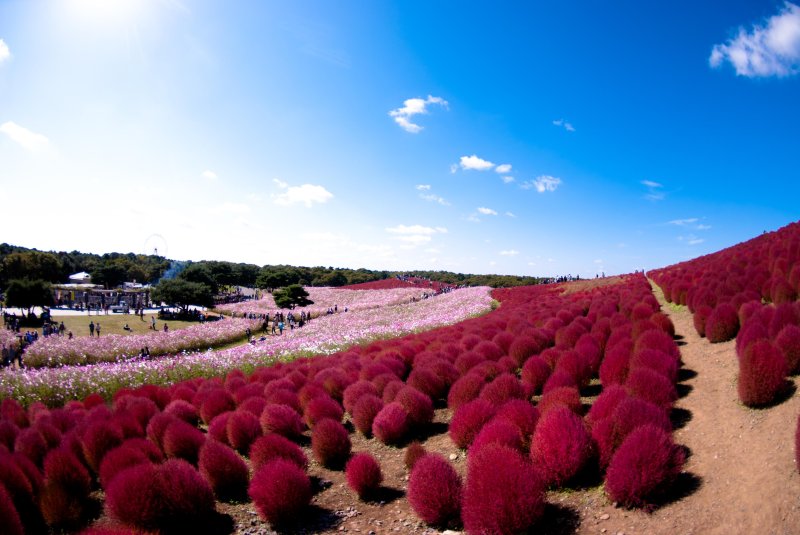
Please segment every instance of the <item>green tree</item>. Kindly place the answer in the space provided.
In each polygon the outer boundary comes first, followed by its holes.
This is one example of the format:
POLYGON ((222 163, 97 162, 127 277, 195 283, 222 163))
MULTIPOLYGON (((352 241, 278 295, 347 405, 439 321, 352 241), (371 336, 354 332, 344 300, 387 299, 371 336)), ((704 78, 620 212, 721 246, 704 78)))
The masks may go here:
POLYGON ((6 306, 27 309, 27 316, 30 316, 33 308, 37 306, 51 306, 53 303, 53 294, 50 282, 40 279, 14 279, 9 282, 5 298, 6 306))
POLYGON ((298 284, 294 284, 274 291, 273 294, 273 298, 277 306, 282 309, 289 308, 300 307, 309 305, 314 303, 308 298, 309 294, 303 287, 298 284))
POLYGON ((25 251, 23 252, 13 252, 7 255, 3 260, 2 270, 3 276, 6 281, 25 278, 33 280, 39 279, 51 282, 59 282, 62 277, 62 263, 58 256, 54 254, 35 251, 25 251))
POLYGON ((92 283, 104 285, 107 288, 117 288, 126 280, 128 271, 122 263, 118 262, 107 262, 91 272, 92 283))
POLYGON ((177 278, 173 279, 162 280, 156 285, 151 294, 152 300, 157 303, 162 302, 166 303, 171 306, 179 306, 184 312, 188 311, 188 307, 191 305, 208 307, 213 306, 213 294, 207 285, 177 278))
POLYGON ((181 272, 177 277, 186 281, 204 284, 208 287, 212 295, 216 294, 218 291, 218 285, 213 276, 211 270, 207 264, 203 263, 192 263, 181 272))

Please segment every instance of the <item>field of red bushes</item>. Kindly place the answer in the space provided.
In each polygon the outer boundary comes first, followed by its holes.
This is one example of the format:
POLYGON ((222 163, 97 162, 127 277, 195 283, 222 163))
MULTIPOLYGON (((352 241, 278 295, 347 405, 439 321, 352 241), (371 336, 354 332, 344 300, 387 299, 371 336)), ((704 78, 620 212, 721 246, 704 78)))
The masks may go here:
MULTIPOLYGON (((37 403, 25 408, 11 398, 0 402, 0 523, 3 533, 87 532, 232 533, 267 528, 285 532, 334 532, 346 530, 345 520, 366 510, 372 532, 461 529, 471 534, 546 532, 570 533, 589 520, 562 503, 572 490, 597 489, 621 511, 654 511, 692 494, 683 485, 691 451, 676 441, 683 361, 675 325, 661 307, 642 273, 572 285, 548 285, 494 290, 500 306, 489 314, 443 328, 351 348, 340 353, 274 364, 248 375, 236 370, 223 377, 117 391, 109 405, 97 394, 53 409, 37 403)), ((668 302, 688 306, 699 334, 718 344, 737 337, 738 393, 744 405, 771 406, 791 395, 793 383, 786 379, 800 368, 800 306, 795 302, 800 286, 800 226, 796 224, 721 252, 650 273, 668 302)))

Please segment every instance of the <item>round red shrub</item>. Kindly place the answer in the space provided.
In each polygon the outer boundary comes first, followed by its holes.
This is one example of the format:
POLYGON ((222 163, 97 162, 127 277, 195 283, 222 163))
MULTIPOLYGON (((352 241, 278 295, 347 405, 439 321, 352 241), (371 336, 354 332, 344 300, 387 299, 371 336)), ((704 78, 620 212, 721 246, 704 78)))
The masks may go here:
POLYGON ((675 328, 673 323, 669 317, 662 312, 656 312, 650 317, 650 321, 652 322, 659 328, 668 334, 669 336, 674 338, 675 334, 675 328))
POLYGON ((595 423, 611 416, 618 405, 624 400, 628 398, 628 394, 624 387, 617 385, 612 385, 603 389, 592 405, 586 416, 586 420, 590 427, 595 423))
POLYGON ((374 419, 372 425, 372 432, 377 439, 385 444, 398 444, 405 436, 408 432, 409 428, 408 414, 400 403, 396 402, 391 402, 383 407, 377 414, 374 419))
POLYGON ((214 417, 224 412, 236 410, 236 405, 231 395, 221 389, 215 389, 212 393, 206 394, 205 398, 200 406, 199 413, 204 423, 209 424, 214 417))
MULTIPOLYGON (((551 378, 561 373, 565 373, 572 378, 572 383, 580 389, 588 385, 592 375, 591 363, 586 359, 582 358, 580 353, 574 350, 565 350, 562 354, 557 363, 551 378)), ((556 386, 570 386, 565 380, 556 386)), ((547 382, 543 389, 543 393, 549 386, 547 382)))
POLYGON ((43 460, 48 450, 48 446, 44 438, 37 428, 33 427, 22 429, 16 437, 14 445, 14 451, 23 454, 38 466, 41 466, 43 460))
POLYGON ((258 437, 262 435, 262 429, 258 417, 247 411, 237 410, 231 414, 227 421, 226 432, 228 440, 227 444, 240 453, 244 454, 248 451, 252 442, 258 437))
POLYGON ((552 390, 543 395, 538 405, 541 416, 552 409, 561 406, 565 406, 577 414, 581 414, 583 409, 579 391, 573 387, 560 387, 552 390))
POLYGON ((164 431, 169 424, 177 420, 174 416, 168 414, 160 413, 152 417, 147 426, 146 433, 147 438, 155 444, 161 449, 163 449, 162 443, 164 431))
POLYGON ((274 433, 270 433, 256 439, 251 446, 249 453, 249 457, 254 469, 257 470, 262 466, 271 461, 277 458, 282 458, 290 461, 297 465, 301 469, 305 470, 308 465, 308 460, 302 449, 296 444, 285 437, 274 433))
POLYGON ((249 475, 247 466, 243 459, 231 448, 215 440, 207 440, 200 450, 198 460, 198 466, 200 473, 211 487, 216 497, 222 500, 239 499, 245 496, 249 480, 249 475))
POLYGON ((796 325, 785 325, 778 334, 774 341, 774 345, 783 355, 787 363, 788 373, 793 375, 800 372, 800 328, 796 325))
POLYGON ((739 397, 743 404, 752 407, 767 405, 773 402, 783 390, 786 384, 785 378, 788 373, 788 364, 782 354, 768 340, 758 340, 749 345, 739 362, 738 389, 739 397))
POLYGON ((331 419, 340 422, 344 414, 343 407, 327 394, 318 396, 310 400, 307 404, 304 411, 304 419, 308 427, 312 428, 320 421, 324 419, 331 419))
POLYGON ((529 443, 531 435, 534 431, 540 416, 539 410, 530 401, 514 399, 507 402, 499 408, 492 421, 500 420, 509 422, 516 426, 520 433, 525 444, 529 443))
POLYGON ((264 407, 259 420, 260 425, 263 433, 276 433, 292 440, 300 438, 305 430, 305 426, 299 414, 288 406, 279 404, 269 404, 264 407))
POLYGON ((545 394, 555 389, 567 387, 578 389, 578 383, 573 375, 563 370, 556 369, 548 378, 542 389, 542 393, 545 394))
POLYGON ((345 469, 346 479, 349 487, 362 499, 367 498, 375 493, 379 488, 383 480, 383 476, 379 464, 373 455, 364 452, 354 455, 347 463, 345 469))
POLYGON ((455 361, 454 364, 457 370, 462 374, 466 374, 470 370, 482 362, 486 360, 485 358, 472 351, 466 351, 458 356, 455 361))
POLYGON ((452 410, 456 410, 465 403, 477 398, 486 383, 483 377, 474 373, 467 373, 457 380, 451 387, 448 393, 447 402, 447 406, 452 410))
POLYGON ((479 398, 462 405, 459 409, 454 412, 448 431, 450 437, 459 448, 466 449, 470 445, 482 428, 495 414, 498 409, 494 405, 487 401, 479 398))
POLYGON ((641 367, 631 369, 625 384, 629 394, 632 396, 647 400, 665 409, 669 410, 678 397, 674 383, 669 379, 660 373, 649 368, 641 367))
POLYGON ((123 435, 119 428, 108 421, 99 421, 89 425, 84 434, 82 442, 83 455, 89 467, 97 474, 100 464, 104 455, 110 450, 119 445, 123 440, 123 435))
POLYGON ((119 446, 111 450, 106 454, 101 463, 99 472, 99 476, 101 487, 107 490, 114 477, 122 471, 132 466, 144 463, 152 464, 151 460, 144 452, 137 448, 130 446, 126 441, 119 446))
POLYGON ((383 402, 378 396, 367 394, 360 397, 353 407, 352 416, 352 421, 356 430, 368 438, 372 433, 372 426, 375 418, 384 406, 383 402))
POLYGON ((427 453, 427 452, 420 442, 415 440, 407 447, 404 456, 404 463, 406 467, 409 471, 413 469, 413 467, 419 459, 427 453))
POLYGON ((57 449, 48 453, 44 461, 44 472, 45 480, 39 498, 39 503, 43 518, 49 526, 57 528, 73 528, 78 526, 87 509, 89 503, 88 498, 91 491, 92 479, 87 469, 75 456, 72 452, 64 449, 57 449))
POLYGON ((629 369, 631 356, 633 351, 633 342, 628 339, 607 348, 605 356, 600 366, 599 375, 601 383, 605 387, 615 384, 623 384, 626 380, 629 369))
POLYGON ((669 355, 661 351, 653 349, 642 349, 635 352, 630 361, 630 369, 643 368, 647 368, 657 372, 665 376, 670 382, 675 383, 677 380, 679 368, 679 363, 669 355))
POLYGON ((708 317, 705 324, 705 335, 711 343, 718 343, 732 340, 736 335, 739 329, 739 320, 737 310, 728 302, 717 305, 708 317))
POLYGON ((591 438, 582 419, 566 407, 560 407, 543 414, 532 437, 531 448, 531 458, 542 476, 545 483, 550 485, 561 486, 578 474, 592 456, 593 451, 591 438))
POLYGON ((383 389, 381 397, 384 404, 390 403, 394 401, 396 396, 399 391, 406 387, 406 384, 402 381, 397 379, 393 379, 386 384, 383 389))
POLYGON ((601 468, 607 467, 614 453, 627 436, 636 429, 644 425, 653 425, 670 434, 672 427, 668 414, 663 408, 642 399, 628 397, 618 403, 611 417, 596 421, 592 427, 592 436, 597 447, 599 462, 601 468))
POLYGON ((762 323, 757 320, 748 320, 742 327, 737 336, 736 343, 736 349, 737 355, 740 360, 751 344, 757 340, 769 340, 769 337, 767 329, 762 323))
MULTIPOLYGON (((294 390, 290 390, 286 388, 281 388, 275 390, 269 394, 265 394, 265 401, 269 404, 278 404, 287 406, 299 413, 303 410, 298 394, 294 390)), ((319 393, 324 396, 324 391, 320 387, 319 393)))
POLYGON ((432 421, 434 413, 433 403, 427 395, 410 386, 406 386, 396 394, 395 401, 401 404, 408 414, 409 423, 412 427, 416 427, 428 424, 432 421))
POLYGON ((343 466, 350 454, 351 450, 351 442, 347 430, 340 422, 329 419, 323 419, 312 429, 311 445, 314 456, 319 463, 328 468, 339 468, 343 466))
POLYGON ((661 330, 653 329, 645 332, 635 339, 633 350, 634 353, 642 349, 654 349, 659 350, 673 357, 676 361, 680 362, 681 358, 679 350, 673 338, 661 330))
POLYGON ((544 485, 537 470, 533 466, 523 455, 509 448, 495 445, 484 448, 471 459, 464 492, 462 517, 467 533, 525 533, 542 515, 545 507, 544 494, 544 485))
POLYGON ((234 411, 227 411, 214 417, 208 426, 207 433, 209 437, 224 444, 228 445, 227 430, 227 424, 228 420, 234 411))
POLYGON ((20 431, 19 427, 10 421, 6 420, 0 420, 0 444, 6 447, 9 451, 13 450, 15 440, 20 431))
POLYGON ((523 453, 525 443, 522 434, 517 426, 506 420, 494 418, 483 426, 469 447, 469 455, 471 456, 483 448, 492 445, 502 445, 523 453))
MULTIPOLYGON (((162 516, 159 520, 159 524, 163 531, 197 531, 215 511, 215 502, 212 488, 194 467, 184 460, 180 459, 169 459, 157 467, 157 486, 162 502, 162 516)), ((119 480, 119 476, 112 484, 119 480)))
POLYGON ((356 402, 362 395, 369 394, 376 396, 378 395, 378 390, 371 382, 364 380, 360 380, 350 385, 344 390, 343 397, 343 407, 348 413, 352 414, 353 408, 356 402))
POLYGON ((531 357, 540 353, 547 347, 547 339, 537 331, 532 332, 534 333, 519 336, 514 339, 508 350, 508 355, 515 360, 518 366, 523 366, 526 361, 531 357))
POLYGON ((492 338, 492 342, 496 344, 502 349, 504 354, 508 354, 511 345, 516 339, 512 333, 505 331, 500 331, 492 338))
POLYGON ((534 394, 540 394, 544 385, 552 373, 550 366, 539 356, 532 356, 526 360, 522 368, 521 377, 523 383, 530 386, 534 394))
POLYGON ((4 532, 8 535, 24 535, 25 531, 21 520, 11 496, 2 484, 0 484, 0 518, 2 521, 4 532))
POLYGON ((415 368, 409 375, 406 383, 427 395, 433 400, 437 400, 445 397, 447 393, 448 384, 430 369, 422 368, 415 368))
POLYGON ((488 401, 498 407, 507 401, 513 399, 525 399, 525 394, 522 386, 515 375, 506 372, 498 376, 491 382, 485 385, 482 389, 479 397, 488 401))
POLYGON ((162 438, 163 450, 166 456, 183 459, 193 464, 196 464, 199 452, 206 439, 205 434, 195 427, 181 420, 175 420, 167 425, 162 438))
POLYGON ((621 445, 611 460, 606 474, 606 490, 612 500, 626 506, 637 507, 647 506, 660 493, 680 474, 686 457, 682 450, 674 444, 669 433, 655 426, 645 425, 632 432, 621 445))
POLYGON ((292 462, 282 459, 274 459, 257 470, 249 485, 248 494, 253 501, 260 516, 274 526, 281 526, 300 519, 302 511, 309 505, 312 495, 311 483, 307 474, 300 468, 292 462))
POLYGON ((462 486, 461 479, 453 467, 441 455, 428 453, 415 461, 409 477, 407 492, 408 500, 417 516, 428 524, 443 527, 458 521, 461 508, 462 486))
POLYGON ((166 414, 171 415, 190 424, 196 426, 199 422, 199 415, 197 410, 194 405, 186 401, 178 399, 180 400, 174 400, 166 406, 163 412, 166 414))

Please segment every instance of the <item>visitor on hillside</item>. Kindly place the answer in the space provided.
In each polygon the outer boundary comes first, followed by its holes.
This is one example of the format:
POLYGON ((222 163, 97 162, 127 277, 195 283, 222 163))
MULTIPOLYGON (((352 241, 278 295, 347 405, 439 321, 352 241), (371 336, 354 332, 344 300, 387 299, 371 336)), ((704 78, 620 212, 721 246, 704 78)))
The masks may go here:
POLYGON ((168 329, 168 325, 165 321, 163 330, 166 334, 168 332, 169 328, 168 329))
POLYGON ((151 316, 151 326, 152 330, 156 331, 156 320, 154 316, 151 316))
POLYGON ((59 336, 61 336, 63 335, 65 330, 65 326, 63 321, 61 321, 59 327, 58 326, 59 336))
POLYGON ((69 331, 68 334, 68 339, 71 340, 73 339, 73 335, 72 331, 69 331))
POLYGON ((283 335, 282 334, 285 326, 282 320, 278 323, 279 335, 283 335))
POLYGON ((101 330, 101 326, 100 326, 99 322, 98 322, 95 327, 96 332, 98 337, 100 337, 101 330))
POLYGON ((90 337, 94 336, 94 334, 95 326, 93 321, 90 321, 89 328, 90 333, 90 337))
POLYGON ((123 328, 123 330, 131 332, 132 330, 127 323, 126 323, 123 328))

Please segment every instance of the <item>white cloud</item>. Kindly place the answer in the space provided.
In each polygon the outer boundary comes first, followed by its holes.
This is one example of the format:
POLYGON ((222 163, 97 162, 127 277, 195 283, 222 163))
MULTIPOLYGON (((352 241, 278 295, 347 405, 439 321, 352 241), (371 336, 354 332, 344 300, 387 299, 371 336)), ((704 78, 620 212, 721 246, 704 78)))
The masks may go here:
POLYGON ((503 176, 502 179, 503 182, 507 184, 511 183, 515 181, 515 178, 512 176, 503 176))
POLYGON ((242 215, 250 213, 251 209, 249 205, 243 203, 229 202, 224 202, 210 211, 216 214, 223 214, 242 215))
POLYGON ((553 177, 548 175, 542 175, 531 181, 527 181, 521 184, 522 189, 535 189, 540 193, 555 191, 562 182, 560 178, 553 177))
POLYGON ((645 196, 646 199, 652 201, 659 201, 665 199, 665 194, 662 190, 664 186, 662 184, 654 181, 648 180, 643 180, 639 182, 647 188, 648 192, 645 196))
POLYGON ((390 111, 389 114, 401 128, 410 133, 418 133, 424 128, 412 122, 411 118, 415 115, 428 113, 427 106, 430 104, 437 104, 447 109, 448 103, 442 98, 429 95, 427 99, 413 98, 405 100, 403 107, 390 111))
POLYGON ((496 166, 495 171, 500 174, 508 174, 511 170, 513 165, 509 164, 501 164, 501 165, 496 166))
POLYGON ((422 191, 427 191, 431 189, 431 186, 429 185, 421 184, 416 186, 416 189, 422 191))
POLYGON ((553 119, 552 124, 556 126, 563 127, 566 131, 570 132, 574 132, 576 130, 575 129, 571 123, 567 122, 563 119, 557 119, 559 120, 554 120, 553 119))
POLYGON ((421 225, 412 225, 408 226, 403 224, 392 227, 385 228, 386 232, 396 235, 395 239, 399 240, 412 246, 420 245, 431 241, 433 236, 437 234, 444 234, 448 232, 446 228, 442 227, 429 227, 421 225))
POLYGON ((214 181, 217 180, 218 176, 216 173, 210 170, 206 170, 201 173, 202 177, 210 181, 214 181))
POLYGON ((304 204, 308 209, 315 203, 324 204, 333 198, 333 194, 320 185, 305 184, 298 186, 289 186, 287 183, 277 179, 273 179, 273 182, 280 188, 285 190, 285 192, 277 195, 272 195, 275 204, 286 206, 296 204, 304 204))
POLYGON ((462 156, 460 159, 460 167, 464 170, 470 170, 485 171, 493 168, 496 165, 490 161, 484 160, 473 154, 472 156, 462 156))
POLYGON ((686 236, 679 236, 677 239, 680 241, 686 242, 689 245, 697 245, 703 243, 705 240, 694 235, 690 234, 686 236))
POLYGON ((767 19, 766 25, 754 24, 751 33, 740 27, 737 36, 722 44, 718 44, 713 47, 709 60, 710 67, 718 67, 726 61, 730 62, 738 75, 749 77, 788 76, 800 72, 800 7, 786 1, 780 13, 767 19))
POLYGON ((486 207, 478 207, 477 210, 480 213, 484 215, 491 215, 496 216, 497 214, 498 213, 494 210, 486 207))
POLYGON ((10 51, 7 45, 3 39, 0 39, 0 64, 9 59, 10 59, 11 55, 10 51))
POLYGON ((420 194, 420 198, 426 201, 431 202, 435 202, 441 205, 445 206, 449 206, 451 204, 446 200, 438 195, 432 194, 420 194))
POLYGON ((710 230, 712 227, 709 225, 704 224, 700 224, 695 228, 698 230, 710 230))
POLYGON ((693 224, 698 222, 698 218, 687 218, 683 219, 678 219, 669 221, 668 224, 673 225, 680 226, 684 226, 693 224))
POLYGON ((509 211, 505 212, 505 215, 511 218, 516 218, 517 216, 513 213, 509 211))
POLYGON ((502 256, 515 256, 519 254, 519 251, 512 249, 510 250, 504 250, 498 253, 502 256))
POLYGON ((44 150, 49 146, 49 142, 48 138, 41 134, 36 133, 25 128, 11 121, 0 124, 0 131, 9 137, 13 141, 17 143, 25 149, 32 152, 38 152, 44 150))
POLYGON ((473 214, 475 213, 468 215, 466 219, 468 221, 476 223, 480 223, 481 222, 480 218, 478 218, 477 214, 473 214))
POLYGON ((458 170, 458 164, 451 164, 450 167, 450 172, 451 174, 455 174, 458 170))

